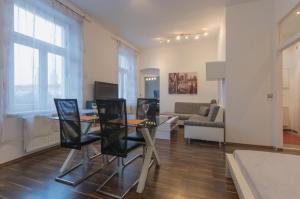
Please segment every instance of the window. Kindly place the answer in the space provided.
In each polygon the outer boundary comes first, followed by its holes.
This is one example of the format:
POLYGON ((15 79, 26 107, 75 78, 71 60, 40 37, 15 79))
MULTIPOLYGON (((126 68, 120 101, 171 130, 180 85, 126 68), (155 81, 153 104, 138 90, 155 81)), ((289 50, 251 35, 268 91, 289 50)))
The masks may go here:
POLYGON ((32 112, 49 111, 55 109, 53 98, 77 98, 81 105, 82 91, 82 73, 81 30, 81 22, 53 8, 49 5, 40 1, 18 1, 16 0, 13 7, 13 17, 12 50, 12 57, 11 66, 8 70, 9 75, 8 104, 8 112, 12 113, 23 112, 32 112))
POLYGON ((280 21, 279 26, 279 42, 282 46, 283 45, 290 40, 292 39, 290 38, 296 39, 293 37, 299 37, 300 33, 300 25, 299 27, 300 19, 300 5, 297 5, 289 14, 280 21))
POLYGON ((136 104, 137 96, 136 73, 136 56, 134 51, 120 44, 119 49, 118 57, 119 71, 118 77, 119 93, 119 97, 124 98, 125 98, 127 102, 127 106, 130 108, 135 108, 136 104))

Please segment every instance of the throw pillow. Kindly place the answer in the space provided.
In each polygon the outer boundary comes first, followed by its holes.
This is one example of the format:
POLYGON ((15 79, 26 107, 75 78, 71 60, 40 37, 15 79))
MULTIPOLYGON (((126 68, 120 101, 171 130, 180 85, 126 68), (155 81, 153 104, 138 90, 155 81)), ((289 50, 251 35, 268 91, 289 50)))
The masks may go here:
POLYGON ((218 112, 220 107, 216 104, 211 104, 210 106, 210 110, 208 116, 208 120, 213 122, 217 116, 218 112))
POLYGON ((209 107, 207 106, 200 106, 198 114, 202 116, 208 116, 209 112, 209 107))

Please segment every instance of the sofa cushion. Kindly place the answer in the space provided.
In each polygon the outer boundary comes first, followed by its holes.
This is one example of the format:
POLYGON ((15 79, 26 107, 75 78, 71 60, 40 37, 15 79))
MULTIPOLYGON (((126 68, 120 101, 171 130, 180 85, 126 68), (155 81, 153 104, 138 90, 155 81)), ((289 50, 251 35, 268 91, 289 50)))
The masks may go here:
POLYGON ((202 121, 207 122, 208 120, 208 118, 204 116, 198 115, 190 115, 192 116, 188 119, 191 121, 202 121))
POLYGON ((220 107, 216 104, 211 104, 210 106, 210 110, 208 116, 208 120, 213 122, 215 119, 218 113, 220 107))
POLYGON ((193 114, 182 114, 171 112, 163 112, 165 113, 161 113, 161 115, 173 116, 177 116, 179 120, 188 120, 191 116, 193 114))
POLYGON ((224 108, 220 106, 218 113, 214 121, 215 122, 224 122, 224 108))
POLYGON ((209 107, 207 106, 200 106, 198 114, 202 116, 208 116, 209 112, 209 107))
POLYGON ((162 112, 164 113, 160 113, 160 115, 173 116, 177 114, 174 112, 162 112))
POLYGON ((184 123, 184 125, 191 126, 196 126, 209 127, 220 128, 224 128, 224 126, 225 126, 223 122, 218 122, 204 121, 188 120, 187 119, 184 123))
POLYGON ((196 103, 180 102, 176 102, 175 105, 175 113, 184 114, 198 114, 200 106, 209 106, 209 104, 207 103, 196 103))

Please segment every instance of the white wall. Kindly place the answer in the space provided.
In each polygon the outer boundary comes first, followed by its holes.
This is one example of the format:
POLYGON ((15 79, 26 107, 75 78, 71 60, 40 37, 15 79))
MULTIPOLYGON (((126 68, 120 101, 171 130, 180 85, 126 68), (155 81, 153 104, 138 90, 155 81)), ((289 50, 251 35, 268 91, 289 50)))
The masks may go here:
POLYGON ((226 11, 226 46, 226 87, 226 137, 228 142, 241 143, 259 145, 272 145, 272 102, 267 99, 267 94, 272 92, 272 82, 273 44, 273 8, 271 0, 260 0, 236 5, 228 7, 226 11))
POLYGON ((112 38, 112 34, 105 29, 99 24, 92 22, 84 22, 84 43, 85 47, 84 52, 84 81, 85 87, 84 100, 93 100, 93 89, 94 81, 100 81, 112 83, 117 83, 117 70, 118 72, 117 63, 117 46, 116 42, 112 38))
POLYGON ((290 12, 292 8, 300 2, 299 0, 260 0, 231 6, 226 9, 226 35, 226 59, 227 63, 226 74, 226 125, 227 141, 232 142, 260 145, 272 145, 278 147, 282 147, 282 62, 281 53, 277 51, 279 46, 278 41, 278 24, 280 20, 290 12), (267 100, 266 93, 273 93, 273 98, 272 102, 267 100))
POLYGON ((211 35, 210 37, 204 38, 199 41, 192 41, 192 43, 171 44, 163 46, 159 48, 143 49, 141 56, 141 69, 150 68, 156 68, 160 69, 160 104, 161 112, 174 111, 174 102, 209 102, 213 98, 217 99, 217 82, 209 82, 205 81, 205 76, 206 72, 205 63, 211 61, 216 61, 218 52, 217 47, 217 37, 211 35), (198 72, 198 95, 170 95, 168 92, 168 74, 175 72, 198 72))

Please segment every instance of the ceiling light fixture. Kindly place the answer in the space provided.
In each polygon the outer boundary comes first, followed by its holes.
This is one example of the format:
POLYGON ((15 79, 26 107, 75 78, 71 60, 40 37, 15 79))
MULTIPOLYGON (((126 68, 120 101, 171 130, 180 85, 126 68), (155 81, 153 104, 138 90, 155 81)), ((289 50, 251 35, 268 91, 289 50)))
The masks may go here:
POLYGON ((296 11, 296 14, 299 15, 300 15, 300 11, 296 11))
POLYGON ((164 37, 166 38, 160 37, 158 40, 158 41, 160 44, 167 43, 167 44, 172 42, 173 41, 178 41, 178 42, 183 40, 187 40, 191 38, 194 38, 195 40, 199 40, 200 38, 204 36, 205 37, 209 35, 210 34, 206 31, 203 31, 203 32, 191 34, 191 33, 176 35, 172 37, 164 37))

